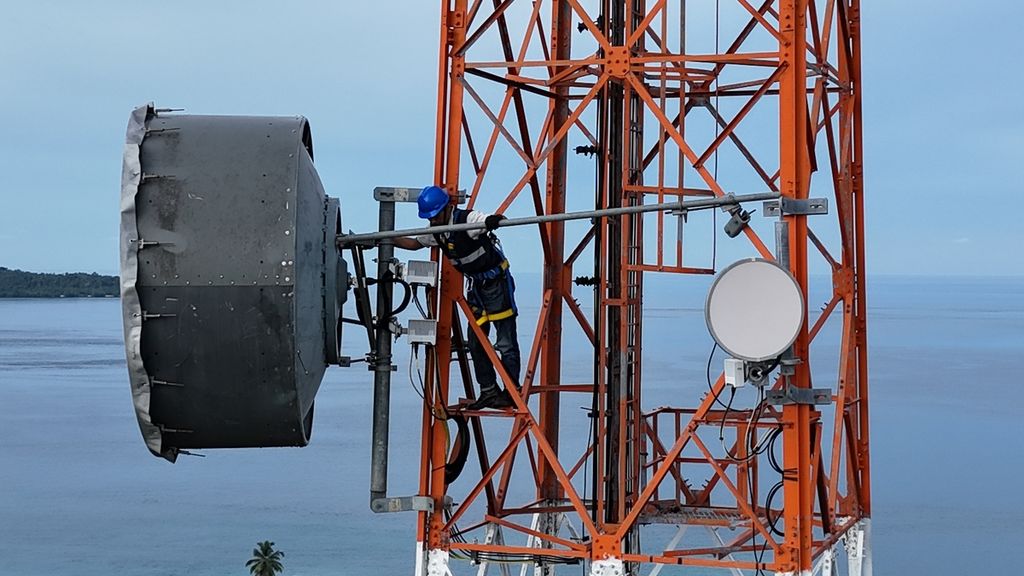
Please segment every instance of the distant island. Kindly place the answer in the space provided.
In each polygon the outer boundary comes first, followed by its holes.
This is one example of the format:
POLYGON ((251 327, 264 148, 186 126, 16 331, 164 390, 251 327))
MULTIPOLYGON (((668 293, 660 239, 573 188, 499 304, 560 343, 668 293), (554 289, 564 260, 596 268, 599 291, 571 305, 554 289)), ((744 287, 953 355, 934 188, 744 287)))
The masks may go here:
POLYGON ((115 276, 107 276, 94 273, 70 273, 56 274, 27 272, 0 267, 0 298, 33 298, 114 297, 119 296, 119 278, 115 276))

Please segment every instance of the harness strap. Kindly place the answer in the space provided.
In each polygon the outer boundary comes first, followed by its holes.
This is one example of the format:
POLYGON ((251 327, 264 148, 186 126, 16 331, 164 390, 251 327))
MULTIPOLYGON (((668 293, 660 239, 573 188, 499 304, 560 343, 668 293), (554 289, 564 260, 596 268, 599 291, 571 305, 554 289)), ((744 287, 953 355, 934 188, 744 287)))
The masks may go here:
POLYGON ((476 319, 476 323, 479 327, 489 321, 499 321, 513 316, 516 312, 513 308, 494 313, 489 313, 485 311, 476 319))
POLYGON ((461 266, 470 264, 475 261, 486 255, 486 251, 482 246, 470 254, 458 259, 451 259, 452 263, 457 266, 461 266))
POLYGON ((498 266, 489 270, 480 273, 467 275, 474 281, 481 280, 489 280, 498 277, 503 272, 509 270, 509 263, 507 259, 501 262, 498 266))

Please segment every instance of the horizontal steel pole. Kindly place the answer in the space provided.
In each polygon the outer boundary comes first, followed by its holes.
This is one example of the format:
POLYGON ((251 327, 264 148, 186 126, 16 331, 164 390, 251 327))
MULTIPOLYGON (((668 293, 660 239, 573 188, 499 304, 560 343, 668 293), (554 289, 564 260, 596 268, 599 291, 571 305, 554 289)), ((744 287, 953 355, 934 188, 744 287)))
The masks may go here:
MULTIPOLYGON (((588 211, 573 212, 507 219, 500 222, 498 226, 502 228, 552 222, 603 218, 631 214, 670 211, 684 212, 779 198, 780 194, 771 192, 742 195, 729 194, 721 197, 643 205, 629 206, 588 211)), ((486 227, 484 222, 454 224, 410 229, 358 234, 342 234, 337 236, 336 240, 339 246, 345 246, 362 243, 374 243, 378 241, 396 238, 482 229, 486 227)))

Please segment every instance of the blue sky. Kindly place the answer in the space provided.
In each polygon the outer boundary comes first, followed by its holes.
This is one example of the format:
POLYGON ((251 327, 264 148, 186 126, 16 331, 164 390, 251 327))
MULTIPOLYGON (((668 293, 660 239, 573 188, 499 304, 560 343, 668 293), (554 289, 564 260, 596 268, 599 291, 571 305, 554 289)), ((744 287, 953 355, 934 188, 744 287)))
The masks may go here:
MULTIPOLYGON (((85 3, 34 1, 6 6, 0 27, 0 266, 38 271, 117 271, 118 193, 124 128, 131 109, 144 102, 212 114, 305 115, 312 123, 318 169, 329 193, 343 198, 348 227, 375 219, 375 208, 367 199, 374 185, 425 185, 432 174, 437 46, 438 2, 119 2, 85 3)), ((1024 181, 1018 171, 1024 159, 1024 122, 1016 96, 1024 87, 1011 60, 1024 7, 1013 1, 988 2, 983 9, 966 3, 863 0, 867 208, 870 273, 889 274, 1023 275, 1024 258, 1012 250, 1024 243, 1024 228, 1017 221, 1015 205, 1024 181)))

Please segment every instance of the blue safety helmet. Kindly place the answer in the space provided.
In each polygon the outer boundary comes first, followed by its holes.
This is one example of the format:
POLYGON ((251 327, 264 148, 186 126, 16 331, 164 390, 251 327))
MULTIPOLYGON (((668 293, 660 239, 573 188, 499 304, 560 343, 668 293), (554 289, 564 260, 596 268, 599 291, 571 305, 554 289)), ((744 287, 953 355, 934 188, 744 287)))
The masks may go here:
POLYGON ((449 196, 446 191, 439 187, 433 185, 424 188, 421 192, 417 201, 419 212, 419 217, 425 219, 432 218, 441 212, 448 204, 450 200, 449 196))

